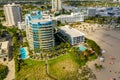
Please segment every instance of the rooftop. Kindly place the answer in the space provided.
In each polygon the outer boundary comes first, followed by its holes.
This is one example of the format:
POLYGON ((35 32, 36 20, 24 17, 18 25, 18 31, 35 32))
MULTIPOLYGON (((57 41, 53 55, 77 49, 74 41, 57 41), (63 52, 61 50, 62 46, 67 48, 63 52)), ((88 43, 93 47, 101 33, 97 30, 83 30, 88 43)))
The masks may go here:
POLYGON ((44 19, 35 19, 37 20, 32 20, 33 23, 43 22, 50 21, 52 20, 44 19))
POLYGON ((72 28, 68 25, 62 27, 59 29, 65 32, 65 33, 73 37, 82 36, 86 35, 85 34, 76 29, 72 28))
POLYGON ((43 13, 39 11, 33 11, 29 13, 26 15, 26 18, 29 22, 34 23, 43 22, 43 23, 48 21, 48 22, 53 20, 50 19, 50 15, 45 14, 41 14, 43 13))
POLYGON ((18 4, 13 3, 11 4, 3 5, 6 6, 21 6, 18 4))
POLYGON ((66 14, 57 16, 56 18, 67 17, 71 17, 80 16, 84 16, 80 13, 72 13, 70 14, 66 14))

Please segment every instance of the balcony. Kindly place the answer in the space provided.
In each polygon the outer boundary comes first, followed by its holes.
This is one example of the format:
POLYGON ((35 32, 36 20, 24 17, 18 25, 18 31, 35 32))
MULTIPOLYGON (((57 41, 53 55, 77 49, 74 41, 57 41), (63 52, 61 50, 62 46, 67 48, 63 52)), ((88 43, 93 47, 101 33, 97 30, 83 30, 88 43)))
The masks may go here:
POLYGON ((47 49, 51 47, 53 47, 53 45, 41 45, 42 48, 47 48, 47 49))
POLYGON ((51 39, 47 40, 41 40, 42 43, 50 43, 54 41, 51 39))
POLYGON ((52 37, 52 33, 48 33, 50 34, 40 34, 40 38, 41 36, 43 38, 49 36, 47 37, 52 37))

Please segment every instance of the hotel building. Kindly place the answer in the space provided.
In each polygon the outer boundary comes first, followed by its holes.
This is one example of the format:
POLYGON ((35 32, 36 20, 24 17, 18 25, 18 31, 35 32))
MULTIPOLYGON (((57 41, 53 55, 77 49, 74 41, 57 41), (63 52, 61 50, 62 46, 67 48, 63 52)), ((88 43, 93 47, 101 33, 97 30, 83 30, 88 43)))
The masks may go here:
POLYGON ((60 27, 60 28, 59 32, 64 36, 63 39, 64 37, 68 39, 66 40, 72 45, 76 45, 80 43, 85 41, 85 34, 76 29, 69 27, 71 26, 65 25, 67 26, 60 27))
POLYGON ((25 19, 26 25, 26 31, 27 39, 29 43, 30 48, 33 50, 34 50, 35 53, 39 53, 39 50, 42 49, 49 49, 53 47, 54 45, 54 37, 53 26, 53 22, 49 15, 43 14, 39 11, 34 11, 30 12, 30 13, 26 15, 25 19))

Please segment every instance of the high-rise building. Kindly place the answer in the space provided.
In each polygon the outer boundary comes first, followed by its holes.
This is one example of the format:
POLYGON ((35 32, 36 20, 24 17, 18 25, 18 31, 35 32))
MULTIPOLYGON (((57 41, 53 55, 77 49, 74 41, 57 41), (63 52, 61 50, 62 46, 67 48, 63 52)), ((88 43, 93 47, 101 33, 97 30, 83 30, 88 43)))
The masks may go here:
POLYGON ((33 50, 34 50, 35 53, 39 53, 39 50, 42 49, 49 49, 53 47, 54 45, 54 37, 53 22, 51 18, 50 19, 50 15, 45 14, 41 14, 43 13, 39 11, 34 11, 30 12, 30 13, 26 15, 25 19, 26 25, 26 31, 27 39, 29 43, 30 48, 33 50))
POLYGON ((22 21, 22 15, 21 11, 22 13, 21 8, 19 4, 15 4, 13 3, 11 4, 4 5, 4 12, 6 21, 6 25, 10 26, 17 25, 17 23, 22 21))
POLYGON ((61 0, 52 0, 52 10, 56 10, 55 11, 63 9, 62 8, 61 6, 62 4, 61 0))

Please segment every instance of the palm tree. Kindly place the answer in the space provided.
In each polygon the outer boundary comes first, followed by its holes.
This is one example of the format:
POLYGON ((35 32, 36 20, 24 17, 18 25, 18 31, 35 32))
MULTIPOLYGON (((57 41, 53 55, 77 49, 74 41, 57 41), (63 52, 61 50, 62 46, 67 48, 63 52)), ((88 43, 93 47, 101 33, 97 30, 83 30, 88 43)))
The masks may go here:
POLYGON ((75 54, 79 56, 80 54, 79 48, 77 47, 72 47, 72 52, 73 50, 75 54))
POLYGON ((84 61, 85 59, 86 61, 86 58, 82 53, 80 56, 80 60, 84 61))

